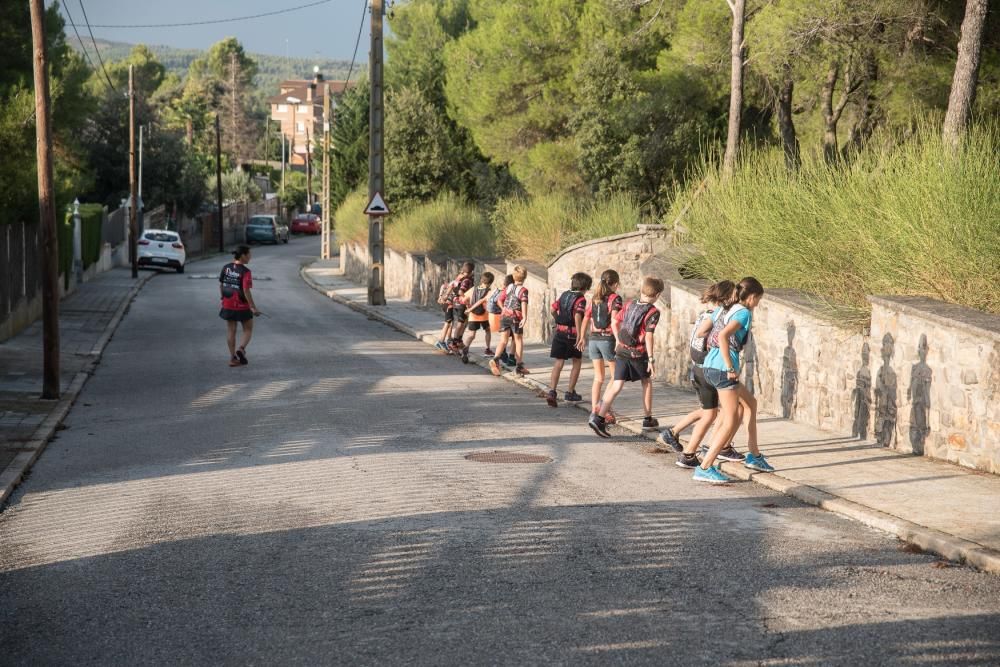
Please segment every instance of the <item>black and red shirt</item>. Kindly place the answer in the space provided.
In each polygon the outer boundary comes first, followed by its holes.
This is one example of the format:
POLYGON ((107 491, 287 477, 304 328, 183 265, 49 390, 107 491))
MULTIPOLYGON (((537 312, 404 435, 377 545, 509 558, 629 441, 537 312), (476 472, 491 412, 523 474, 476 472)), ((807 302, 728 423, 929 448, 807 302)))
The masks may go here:
POLYGON ((573 337, 577 336, 576 317, 577 313, 582 316, 586 314, 586 299, 583 293, 571 290, 564 293, 551 304, 551 310, 556 319, 556 332, 573 337))
POLYGON ((245 290, 251 289, 253 285, 251 271, 247 266, 237 262, 233 262, 225 265, 220 272, 219 281, 222 287, 222 308, 232 310, 250 310, 250 306, 245 297, 245 290))
POLYGON ((517 321, 523 321, 525 316, 524 311, 528 302, 528 289, 522 284, 515 284, 507 286, 501 294, 498 302, 502 304, 502 317, 507 318, 511 318, 517 321))
MULTIPOLYGON (((648 351, 645 344, 645 334, 654 332, 660 318, 660 311, 653 305, 641 320, 636 337, 636 346, 629 346, 619 343, 618 348, 619 352, 623 352, 628 354, 634 358, 639 358, 647 355, 648 351)), ((621 327, 625 318, 627 312, 630 307, 640 307, 639 301, 631 301, 614 315, 619 327, 621 327)))
POLYGON ((467 305, 467 302, 463 300, 463 295, 473 287, 474 282, 471 275, 460 274, 450 283, 449 300, 449 305, 461 307, 467 305))
POLYGON ((611 326, 611 319, 623 308, 623 298, 618 294, 613 292, 606 296, 603 302, 596 303, 598 310, 602 310, 606 307, 606 312, 608 316, 607 325, 603 327, 599 326, 597 319, 595 319, 595 302, 593 301, 587 306, 585 314, 585 320, 591 320, 591 330, 593 335, 602 336, 609 336, 614 335, 611 326))

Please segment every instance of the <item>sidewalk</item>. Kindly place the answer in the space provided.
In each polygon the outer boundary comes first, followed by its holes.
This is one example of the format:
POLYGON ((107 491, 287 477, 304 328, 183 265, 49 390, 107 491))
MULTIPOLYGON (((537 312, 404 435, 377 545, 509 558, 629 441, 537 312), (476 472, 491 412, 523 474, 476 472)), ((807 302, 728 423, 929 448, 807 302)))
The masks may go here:
POLYGON ((24 475, 42 452, 75 400, 87 378, 99 361, 105 347, 136 293, 156 272, 142 271, 137 279, 132 280, 129 268, 117 268, 102 274, 81 286, 61 303, 59 309, 61 398, 57 400, 41 400, 43 363, 42 344, 42 323, 40 319, 16 336, 0 344, 0 507, 24 475))
MULTIPOLYGON (((820 430, 762 413, 758 422, 760 447, 778 471, 770 474, 752 473, 740 464, 724 463, 723 470, 731 476, 753 481, 800 500, 852 518, 940 556, 1000 574, 1000 515, 994 509, 1000 494, 1000 477, 889 450, 870 442, 820 430)), ((367 289, 342 277, 338 260, 319 260, 301 270, 306 283, 334 300, 433 345, 442 323, 437 313, 393 298, 384 307, 367 306, 367 289)), ((654 413, 663 428, 698 406, 692 391, 657 383, 654 393, 654 413)), ((504 377, 539 392, 546 389, 551 367, 547 345, 525 345, 524 361, 531 374, 523 378, 505 372, 504 377)), ((632 440, 641 434, 652 440, 658 433, 641 433, 642 411, 639 391, 626 389, 615 404, 621 426, 632 440)), ((587 418, 592 370, 586 359, 577 390, 586 400, 579 405, 581 426, 587 418)), ((672 475, 670 483, 689 483, 690 472, 675 467, 673 453, 664 456, 665 474, 672 475)), ((469 361, 483 367, 482 341, 476 340, 469 361)), ((442 355, 442 363, 460 363, 457 358, 442 355)), ((564 392, 568 368, 563 371, 561 388, 564 392)), ((737 446, 745 450, 740 438, 745 436, 745 429, 737 438, 737 446)))

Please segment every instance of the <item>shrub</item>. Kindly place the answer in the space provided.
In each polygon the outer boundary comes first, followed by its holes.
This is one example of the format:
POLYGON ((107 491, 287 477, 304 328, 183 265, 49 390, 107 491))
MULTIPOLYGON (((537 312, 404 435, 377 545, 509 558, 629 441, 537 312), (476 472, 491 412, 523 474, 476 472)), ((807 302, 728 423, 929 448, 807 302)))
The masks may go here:
POLYGON ((839 316, 862 322, 870 312, 866 294, 922 295, 991 312, 1000 312, 1000 298, 995 288, 1000 280, 1000 236, 997 232, 997 213, 1000 209, 1000 178, 995 157, 1000 153, 1000 123, 972 128, 960 153, 954 154, 942 144, 936 128, 928 128, 899 146, 877 140, 850 165, 831 168, 818 159, 807 159, 798 171, 787 171, 780 150, 749 152, 731 179, 723 181, 712 167, 705 170, 707 186, 699 197, 679 196, 669 217, 673 219, 687 201, 692 205, 683 221, 691 240, 703 253, 692 262, 701 275, 714 278, 755 275, 768 287, 796 288, 813 293, 839 316))
POLYGON ((348 194, 334 214, 334 228, 337 242, 341 243, 352 242, 367 243, 368 227, 368 218, 363 213, 368 202, 367 189, 359 188, 348 194))
POLYGON ((465 257, 469 256, 490 257, 495 251, 493 231, 481 211, 458 196, 451 193, 442 193, 433 201, 416 205, 389 222, 386 231, 386 242, 394 249, 421 253, 433 251, 441 252, 454 257, 465 257))

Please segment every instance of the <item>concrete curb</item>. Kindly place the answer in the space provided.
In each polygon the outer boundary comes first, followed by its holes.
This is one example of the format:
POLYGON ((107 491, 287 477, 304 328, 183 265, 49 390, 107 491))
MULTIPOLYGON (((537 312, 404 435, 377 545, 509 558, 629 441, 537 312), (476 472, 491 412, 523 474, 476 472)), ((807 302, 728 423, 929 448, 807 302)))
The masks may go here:
POLYGON ((85 367, 76 373, 59 400, 55 402, 54 407, 25 444, 21 451, 0 474, 0 511, 4 508, 7 501, 15 489, 38 459, 72 407, 89 377, 100 362, 104 350, 120 324, 136 295, 156 273, 147 273, 140 276, 114 314, 102 334, 89 353, 90 359, 85 367))
MULTIPOLYGON (((859 504, 810 486, 801 484, 775 473, 761 473, 752 471, 735 462, 722 462, 721 467, 728 475, 743 481, 751 481, 806 503, 860 522, 870 527, 895 535, 898 539, 955 562, 968 564, 990 573, 1000 574, 1000 552, 946 533, 941 532, 859 504)), ((300 268, 300 274, 306 284, 338 303, 430 345, 436 342, 434 335, 422 334, 406 324, 381 314, 373 307, 351 301, 315 282, 306 272, 308 264, 300 268)), ((504 372, 501 377, 542 394, 548 390, 548 385, 528 377, 519 376, 512 372, 504 372)), ((619 427, 633 434, 655 441, 658 433, 643 431, 638 421, 617 422, 619 427)), ((470 358, 470 363, 488 369, 488 362, 470 358)), ((584 402, 573 405, 579 409, 588 410, 588 405, 584 402)))

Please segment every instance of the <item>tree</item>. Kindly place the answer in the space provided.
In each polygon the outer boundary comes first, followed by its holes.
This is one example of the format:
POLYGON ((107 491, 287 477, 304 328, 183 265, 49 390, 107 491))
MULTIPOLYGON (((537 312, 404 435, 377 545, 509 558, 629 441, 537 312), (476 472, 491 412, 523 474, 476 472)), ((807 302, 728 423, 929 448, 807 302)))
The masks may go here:
MULTIPOLYGON (((239 168, 237 168, 222 174, 222 196, 224 202, 252 202, 259 201, 262 195, 261 190, 253 180, 250 174, 239 168)), ((213 190, 217 187, 215 174, 208 174, 204 180, 206 191, 213 190)))
POLYGON ((370 88, 366 80, 357 86, 346 91, 340 100, 334 112, 334 121, 331 131, 330 173, 331 207, 334 211, 346 197, 367 178, 368 169, 370 88))
POLYGON ((956 147, 965 130, 970 116, 977 86, 982 44, 982 36, 986 19, 988 0, 967 0, 965 15, 962 26, 950 97, 943 127, 943 135, 945 140, 956 147))
POLYGON ((733 16, 730 53, 731 57, 730 99, 726 147, 723 162, 723 174, 731 175, 734 170, 740 142, 741 122, 743 103, 744 34, 744 27, 746 16, 745 0, 726 0, 733 16))

